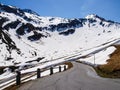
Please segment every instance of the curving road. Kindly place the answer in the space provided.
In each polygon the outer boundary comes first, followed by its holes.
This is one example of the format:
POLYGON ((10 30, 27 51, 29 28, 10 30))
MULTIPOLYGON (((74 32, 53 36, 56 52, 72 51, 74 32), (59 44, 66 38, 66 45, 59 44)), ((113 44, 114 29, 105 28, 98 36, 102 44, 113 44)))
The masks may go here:
POLYGON ((59 73, 49 76, 39 79, 32 81, 29 82, 21 86, 18 90, 120 90, 120 79, 108 79, 102 78, 98 76, 97 75, 92 67, 90 67, 90 66, 75 62, 73 62, 73 68, 70 69, 64 72, 59 73))

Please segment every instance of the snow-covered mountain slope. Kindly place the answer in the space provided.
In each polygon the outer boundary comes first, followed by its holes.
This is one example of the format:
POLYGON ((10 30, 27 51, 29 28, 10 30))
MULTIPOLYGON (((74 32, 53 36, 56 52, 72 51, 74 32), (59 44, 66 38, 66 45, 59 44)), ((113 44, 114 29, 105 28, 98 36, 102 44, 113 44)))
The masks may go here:
MULTIPOLYGON (((0 4, 0 66, 7 66, 24 64, 30 62, 32 62, 32 64, 36 64, 38 63, 47 61, 61 57, 64 57, 78 54, 82 55, 89 50, 98 50, 95 48, 99 47, 97 48, 107 45, 111 45, 116 42, 120 41, 120 24, 116 22, 110 21, 93 14, 88 16, 84 18, 73 19, 69 19, 57 17, 44 17, 39 15, 33 11, 32 11, 28 9, 22 9, 11 6, 0 4), (33 62, 31 61, 36 61, 37 62, 33 62)), ((88 54, 91 53, 90 51, 88 54)))

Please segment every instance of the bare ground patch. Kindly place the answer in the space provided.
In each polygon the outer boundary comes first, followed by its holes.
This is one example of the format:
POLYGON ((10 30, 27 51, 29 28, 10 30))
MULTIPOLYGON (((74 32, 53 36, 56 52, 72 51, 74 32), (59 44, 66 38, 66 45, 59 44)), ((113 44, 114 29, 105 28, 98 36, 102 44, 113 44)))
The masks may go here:
POLYGON ((115 52, 110 55, 110 59, 106 61, 109 63, 102 65, 100 65, 97 67, 95 69, 98 74, 103 77, 114 78, 120 78, 120 45, 115 45, 116 49, 115 52))

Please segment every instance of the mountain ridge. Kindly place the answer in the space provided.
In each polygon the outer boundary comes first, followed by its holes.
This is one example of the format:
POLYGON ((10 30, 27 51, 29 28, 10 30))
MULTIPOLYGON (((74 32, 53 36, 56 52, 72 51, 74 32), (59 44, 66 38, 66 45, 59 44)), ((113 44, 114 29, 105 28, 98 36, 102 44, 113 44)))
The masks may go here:
POLYGON ((107 20, 99 16, 94 14, 86 16, 86 18, 79 18, 69 19, 57 17, 44 17, 39 15, 35 12, 31 10, 27 9, 26 10, 6 5, 0 4, 0 28, 1 32, 0 39, 0 52, 3 54, 0 54, 1 59, 0 64, 1 62, 1 66, 5 66, 14 65, 22 63, 26 64, 26 62, 37 59, 41 57, 46 57, 38 63, 42 61, 50 60, 50 58, 56 58, 61 56, 68 55, 72 53, 81 52, 85 50, 99 46, 111 41, 119 38, 120 28, 120 24, 116 22, 107 20), (10 40, 12 44, 16 49, 11 49, 10 53, 8 49, 9 44, 4 42, 3 40, 6 40, 6 42, 10 42, 8 41, 10 40), (5 37, 9 37, 9 40, 5 39, 5 37), (7 58, 12 58, 9 60, 5 59, 7 58), (3 33, 5 34, 3 36, 2 32, 3 33))

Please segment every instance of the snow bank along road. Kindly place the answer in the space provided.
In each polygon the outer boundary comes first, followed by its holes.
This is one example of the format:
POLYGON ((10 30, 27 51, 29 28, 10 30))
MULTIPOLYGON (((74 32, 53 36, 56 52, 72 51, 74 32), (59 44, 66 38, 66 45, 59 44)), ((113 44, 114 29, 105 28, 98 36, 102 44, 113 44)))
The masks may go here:
POLYGON ((55 74, 54 75, 39 79, 32 81, 29 82, 20 87, 19 90, 120 90, 120 79, 110 79, 102 78, 98 76, 97 75, 92 67, 79 63, 75 62, 73 62, 74 67, 64 72, 59 73, 55 74))

